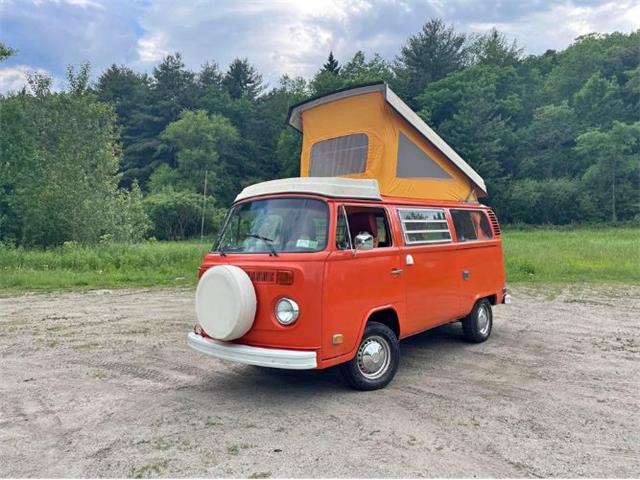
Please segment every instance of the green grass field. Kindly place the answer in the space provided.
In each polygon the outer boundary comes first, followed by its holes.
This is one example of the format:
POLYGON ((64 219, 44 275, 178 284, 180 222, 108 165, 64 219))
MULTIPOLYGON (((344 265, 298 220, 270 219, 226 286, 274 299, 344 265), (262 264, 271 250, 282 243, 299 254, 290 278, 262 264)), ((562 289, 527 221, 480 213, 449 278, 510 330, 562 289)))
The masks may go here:
MULTIPOLYGON (((20 292, 99 288, 171 286, 190 286, 196 283, 196 269, 209 246, 193 242, 146 242, 133 245, 66 246, 51 250, 29 250, 0 247, 0 292, 6 295, 20 292)), ((506 230, 503 235, 508 281, 514 283, 640 283, 640 228, 595 228, 506 230)))
POLYGON ((631 228, 592 227, 594 228, 506 230, 504 234, 504 249, 508 282, 577 283, 640 283, 640 228, 631 228))
POLYGON ((110 244, 87 247, 77 246, 65 247, 49 250, 32 250, 0 248, 0 292, 68 290, 73 289, 172 286, 187 286, 196 284, 196 271, 204 253, 208 250, 210 244, 203 245, 195 242, 146 242, 138 244, 110 244))

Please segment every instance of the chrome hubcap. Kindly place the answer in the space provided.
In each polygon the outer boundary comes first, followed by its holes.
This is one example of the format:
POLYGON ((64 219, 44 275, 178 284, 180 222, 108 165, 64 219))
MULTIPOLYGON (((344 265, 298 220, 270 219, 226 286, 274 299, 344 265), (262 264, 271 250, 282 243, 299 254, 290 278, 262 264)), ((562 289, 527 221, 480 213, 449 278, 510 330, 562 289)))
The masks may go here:
POLYGON ((379 378, 387 371, 390 361, 390 348, 388 342, 383 337, 377 336, 372 336, 365 339, 361 344, 358 350, 357 357, 357 363, 360 373, 365 377, 372 380, 379 378))
POLYGON ((478 311, 477 318, 477 323, 479 332, 482 336, 486 336, 488 333, 490 325, 489 317, 489 313, 487 309, 486 305, 481 305, 478 311))

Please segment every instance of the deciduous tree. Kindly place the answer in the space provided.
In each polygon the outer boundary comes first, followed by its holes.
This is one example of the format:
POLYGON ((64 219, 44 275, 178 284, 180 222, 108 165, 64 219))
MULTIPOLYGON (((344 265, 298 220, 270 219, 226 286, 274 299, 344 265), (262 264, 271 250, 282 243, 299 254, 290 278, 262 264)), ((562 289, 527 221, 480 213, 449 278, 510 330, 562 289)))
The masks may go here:
POLYGON ((215 114, 208 115, 204 110, 184 110, 178 120, 170 124, 160 135, 160 139, 176 152, 178 171, 192 192, 202 192, 204 187, 205 172, 208 172, 208 180, 211 191, 214 195, 224 189, 226 180, 224 159, 219 158, 221 147, 238 139, 238 132, 225 117, 215 114))
POLYGON ((50 92, 51 80, 41 75, 30 77, 30 91, 10 95, 0 101, 0 150, 2 154, 0 200, 2 224, 0 228, 0 238, 11 239, 21 245, 51 246, 72 240, 88 243, 96 242, 105 234, 122 241, 139 239, 149 227, 139 207, 141 200, 138 189, 131 192, 119 191, 117 187, 118 179, 119 152, 115 113, 111 105, 99 101, 87 87, 88 66, 82 66, 77 74, 70 68, 68 77, 69 91, 50 92))
POLYGON ((606 205, 610 215, 609 219, 613 222, 623 219, 629 220, 638 215, 640 207, 640 121, 633 124, 626 124, 615 121, 609 130, 589 130, 578 137, 575 149, 578 154, 592 163, 584 175, 583 179, 589 187, 591 195, 598 200, 600 205, 606 205))

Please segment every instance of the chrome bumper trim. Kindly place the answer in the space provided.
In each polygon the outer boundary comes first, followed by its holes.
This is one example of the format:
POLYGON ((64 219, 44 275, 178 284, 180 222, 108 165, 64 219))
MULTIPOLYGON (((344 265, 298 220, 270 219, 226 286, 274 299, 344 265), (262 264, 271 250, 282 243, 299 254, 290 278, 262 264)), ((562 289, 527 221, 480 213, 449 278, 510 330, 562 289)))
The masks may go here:
POLYGON ((313 369, 317 367, 317 354, 313 351, 288 350, 280 349, 257 347, 246 345, 223 342, 201 336, 192 331, 188 333, 188 343, 190 347, 199 352, 225 360, 266 367, 286 369, 313 369))

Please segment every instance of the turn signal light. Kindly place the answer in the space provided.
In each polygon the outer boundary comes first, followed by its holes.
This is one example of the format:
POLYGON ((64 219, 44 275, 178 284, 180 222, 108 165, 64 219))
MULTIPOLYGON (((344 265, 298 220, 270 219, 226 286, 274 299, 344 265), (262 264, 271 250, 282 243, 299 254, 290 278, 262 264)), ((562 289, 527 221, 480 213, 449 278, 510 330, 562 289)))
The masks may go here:
POLYGON ((282 285, 291 285, 293 284, 294 274, 293 276, 293 271, 287 270, 279 270, 276 274, 276 283, 282 285))

